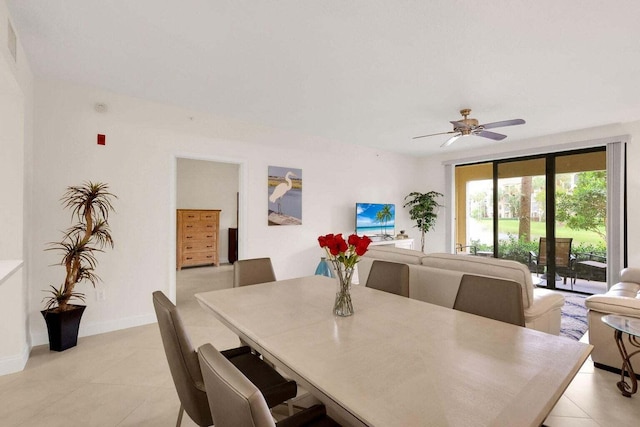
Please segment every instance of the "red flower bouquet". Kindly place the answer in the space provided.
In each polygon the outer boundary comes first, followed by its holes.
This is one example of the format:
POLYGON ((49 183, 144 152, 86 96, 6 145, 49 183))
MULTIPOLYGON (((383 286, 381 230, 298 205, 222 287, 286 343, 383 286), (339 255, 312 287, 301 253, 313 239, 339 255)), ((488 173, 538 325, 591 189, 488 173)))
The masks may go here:
POLYGON ((372 240, 366 236, 361 237, 354 234, 350 235, 346 242, 341 234, 328 234, 318 238, 319 246, 325 249, 327 255, 327 259, 333 264, 338 281, 338 289, 334 306, 334 313, 340 316, 348 316, 353 314, 353 307, 350 295, 351 280, 355 266, 361 256, 365 254, 372 240))

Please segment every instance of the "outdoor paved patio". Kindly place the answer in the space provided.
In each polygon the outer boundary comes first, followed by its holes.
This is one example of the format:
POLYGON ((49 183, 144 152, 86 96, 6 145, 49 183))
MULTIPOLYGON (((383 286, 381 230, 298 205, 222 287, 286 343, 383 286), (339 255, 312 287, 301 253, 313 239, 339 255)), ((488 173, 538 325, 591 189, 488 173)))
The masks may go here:
MULTIPOLYGON (((568 278, 566 284, 564 284, 563 280, 557 280, 555 283, 556 289, 561 290, 572 291, 590 294, 602 294, 607 291, 607 287, 606 283, 594 280, 589 280, 577 278, 575 282, 572 287, 568 278)), ((546 287, 546 281, 543 275, 540 275, 541 283, 537 286, 542 287, 546 287)))

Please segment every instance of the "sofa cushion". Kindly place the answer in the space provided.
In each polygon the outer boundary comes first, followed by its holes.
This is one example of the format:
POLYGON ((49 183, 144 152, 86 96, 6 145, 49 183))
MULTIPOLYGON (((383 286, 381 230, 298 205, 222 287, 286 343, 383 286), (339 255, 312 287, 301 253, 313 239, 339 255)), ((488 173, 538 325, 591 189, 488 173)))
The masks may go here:
POLYGON ((385 245, 383 246, 370 246, 364 256, 378 259, 382 259, 386 261, 417 265, 421 264, 421 258, 425 256, 423 252, 414 250, 399 248, 392 246, 385 245))
POLYGON ((629 267, 627 268, 622 269, 620 279, 621 282, 632 282, 635 284, 639 284, 640 282, 640 268, 629 267))
POLYGON ((523 306, 526 308, 530 307, 533 302, 533 285, 529 269, 523 264, 516 261, 465 255, 459 255, 443 253, 432 253, 421 258, 421 263, 426 266, 451 270, 455 270, 471 274, 483 275, 512 280, 520 284, 522 288, 523 306))
POLYGON ((637 298, 639 297, 638 293, 640 292, 640 284, 632 282, 619 282, 610 288, 604 295, 608 296, 612 296, 632 298, 637 298))

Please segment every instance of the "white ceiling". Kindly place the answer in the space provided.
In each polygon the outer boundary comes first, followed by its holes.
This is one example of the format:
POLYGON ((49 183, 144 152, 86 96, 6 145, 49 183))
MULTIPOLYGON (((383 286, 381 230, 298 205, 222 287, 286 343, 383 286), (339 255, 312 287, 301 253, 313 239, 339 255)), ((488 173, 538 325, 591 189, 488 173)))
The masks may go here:
MULTIPOLYGON (((71 81, 150 100, 197 109, 258 124, 415 155, 422 155, 470 147, 468 143, 439 148, 448 135, 412 140, 411 136, 450 131, 449 121, 460 119, 458 110, 467 106, 481 123, 517 118, 526 119, 526 125, 495 129, 510 136, 501 143, 560 132, 640 119, 640 3, 636 0, 537 0, 494 0, 482 2, 473 0, 252 0, 7 0, 14 25, 36 76, 71 81)), ((497 144, 484 138, 469 137, 476 144, 497 144)))

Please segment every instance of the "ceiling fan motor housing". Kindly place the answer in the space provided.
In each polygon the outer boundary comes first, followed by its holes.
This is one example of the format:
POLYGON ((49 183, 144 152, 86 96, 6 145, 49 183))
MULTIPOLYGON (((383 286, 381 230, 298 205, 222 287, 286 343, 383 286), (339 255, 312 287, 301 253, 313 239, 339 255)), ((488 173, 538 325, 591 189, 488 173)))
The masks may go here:
POLYGON ((474 130, 478 127, 479 123, 477 119, 472 118, 468 118, 468 116, 471 112, 471 109, 463 109, 459 111, 463 118, 463 119, 456 122, 465 125, 463 126, 454 126, 454 131, 461 132, 462 135, 469 135, 474 130))

